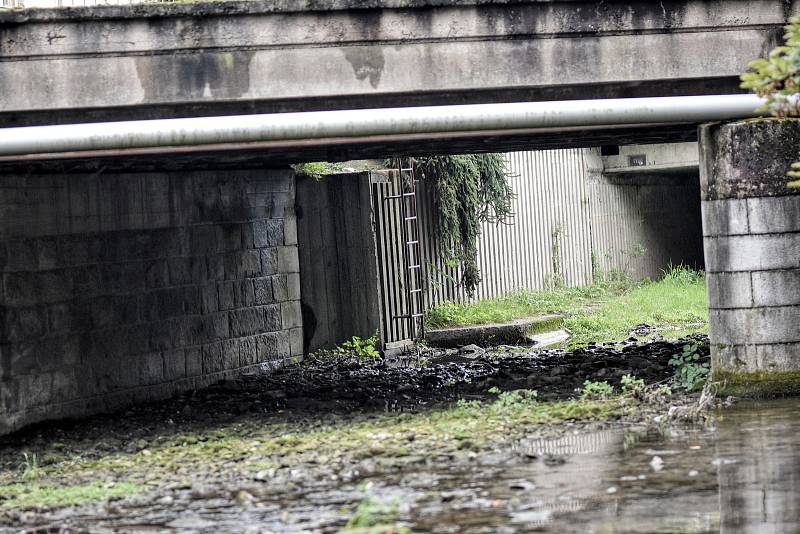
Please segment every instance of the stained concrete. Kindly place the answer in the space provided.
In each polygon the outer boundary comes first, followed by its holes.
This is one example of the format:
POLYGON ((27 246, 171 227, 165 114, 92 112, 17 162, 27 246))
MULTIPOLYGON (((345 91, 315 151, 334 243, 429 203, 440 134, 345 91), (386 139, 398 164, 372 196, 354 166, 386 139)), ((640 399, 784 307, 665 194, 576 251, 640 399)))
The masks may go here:
POLYGON ((800 1, 770 0, 678 0, 622 2, 509 0, 388 0, 364 2, 329 0, 311 2, 262 0, 243 2, 174 3, 0 12, 0 125, 229 114, 276 111, 560 99, 729 93, 738 92, 738 77, 751 59, 762 55, 776 43, 789 16, 800 13, 800 1))
POLYGON ((786 174, 792 162, 800 159, 800 123, 792 121, 765 120, 703 126, 701 130, 701 174, 703 209, 704 242, 709 289, 709 317, 713 376, 737 392, 799 392, 796 376, 800 375, 800 224, 800 189, 789 188, 786 174))

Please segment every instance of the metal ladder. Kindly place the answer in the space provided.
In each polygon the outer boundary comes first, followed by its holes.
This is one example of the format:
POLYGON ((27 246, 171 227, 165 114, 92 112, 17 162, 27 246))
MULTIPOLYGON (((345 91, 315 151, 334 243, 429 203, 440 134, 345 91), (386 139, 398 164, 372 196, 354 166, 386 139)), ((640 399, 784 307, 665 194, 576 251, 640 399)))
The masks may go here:
POLYGON ((393 320, 404 319, 408 321, 409 334, 413 342, 424 337, 424 318, 423 263, 416 196, 416 180, 414 174, 412 158, 398 158, 397 167, 400 185, 400 194, 385 197, 386 200, 396 200, 400 202, 402 222, 402 234, 404 242, 403 252, 405 261, 405 290, 408 313, 394 316, 393 320))

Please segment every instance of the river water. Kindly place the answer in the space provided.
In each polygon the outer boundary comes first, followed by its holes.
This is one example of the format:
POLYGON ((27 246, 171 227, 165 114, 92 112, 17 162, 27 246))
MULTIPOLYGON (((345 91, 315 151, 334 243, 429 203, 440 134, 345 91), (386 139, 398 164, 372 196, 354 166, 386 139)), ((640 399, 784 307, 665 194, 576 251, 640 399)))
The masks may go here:
POLYGON ((359 473, 349 479, 298 471, 289 483, 264 482, 246 499, 233 499, 219 492, 175 491, 168 499, 150 496, 117 503, 60 511, 31 521, 40 525, 26 532, 59 532, 52 527, 68 527, 64 532, 249 532, 334 534, 341 529, 356 504, 366 497, 398 505, 397 524, 415 532, 489 534, 534 532, 583 533, 800 533, 800 398, 774 401, 742 402, 718 411, 711 425, 665 425, 661 431, 639 427, 608 427, 592 430, 576 423, 574 431, 555 439, 527 438, 493 451, 442 457, 432 453, 413 462, 383 463, 366 457, 359 473))
POLYGON ((523 464, 511 464, 488 473, 474 472, 453 473, 436 481, 440 495, 444 485, 454 492, 472 496, 472 500, 455 499, 455 506, 444 505, 433 496, 428 506, 420 502, 409 511, 412 530, 439 532, 490 532, 677 533, 800 533, 800 399, 788 400, 744 403, 722 411, 712 427, 644 433, 611 431, 575 435, 557 440, 522 442, 519 449, 533 460, 523 464))

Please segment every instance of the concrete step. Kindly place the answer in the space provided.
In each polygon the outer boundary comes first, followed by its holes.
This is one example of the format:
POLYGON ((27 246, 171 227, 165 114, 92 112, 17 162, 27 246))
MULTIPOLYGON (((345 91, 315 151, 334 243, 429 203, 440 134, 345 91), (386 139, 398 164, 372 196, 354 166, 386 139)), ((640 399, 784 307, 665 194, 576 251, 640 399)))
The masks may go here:
POLYGON ((541 349, 561 347, 570 339, 571 335, 569 332, 563 329, 550 331, 528 336, 529 342, 534 344, 536 349, 541 349))
MULTIPOLYGON (((427 330, 425 337, 427 344, 434 347, 447 348, 454 348, 472 344, 483 346, 525 344, 531 344, 536 336, 547 333, 566 332, 562 330, 564 319, 562 315, 553 314, 519 319, 507 323, 485 324, 427 330)), ((541 338, 548 341, 552 337, 541 338)))

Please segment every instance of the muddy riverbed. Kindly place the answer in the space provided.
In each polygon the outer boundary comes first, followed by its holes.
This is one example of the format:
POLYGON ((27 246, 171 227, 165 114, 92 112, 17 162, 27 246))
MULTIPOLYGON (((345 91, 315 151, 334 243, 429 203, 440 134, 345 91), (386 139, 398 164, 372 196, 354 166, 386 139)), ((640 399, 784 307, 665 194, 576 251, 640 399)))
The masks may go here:
POLYGON ((168 401, 78 422, 43 425, 0 440, 0 532, 273 532, 277 533, 396 532, 797 532, 800 482, 800 404, 795 400, 734 404, 697 415, 698 395, 573 401, 585 380, 606 381, 618 388, 622 376, 630 373, 651 383, 667 382, 674 373, 668 359, 690 341, 707 358, 707 339, 698 338, 591 347, 580 351, 529 353, 522 349, 425 355, 428 360, 396 362, 390 367, 329 358, 264 376, 250 376, 168 401))

